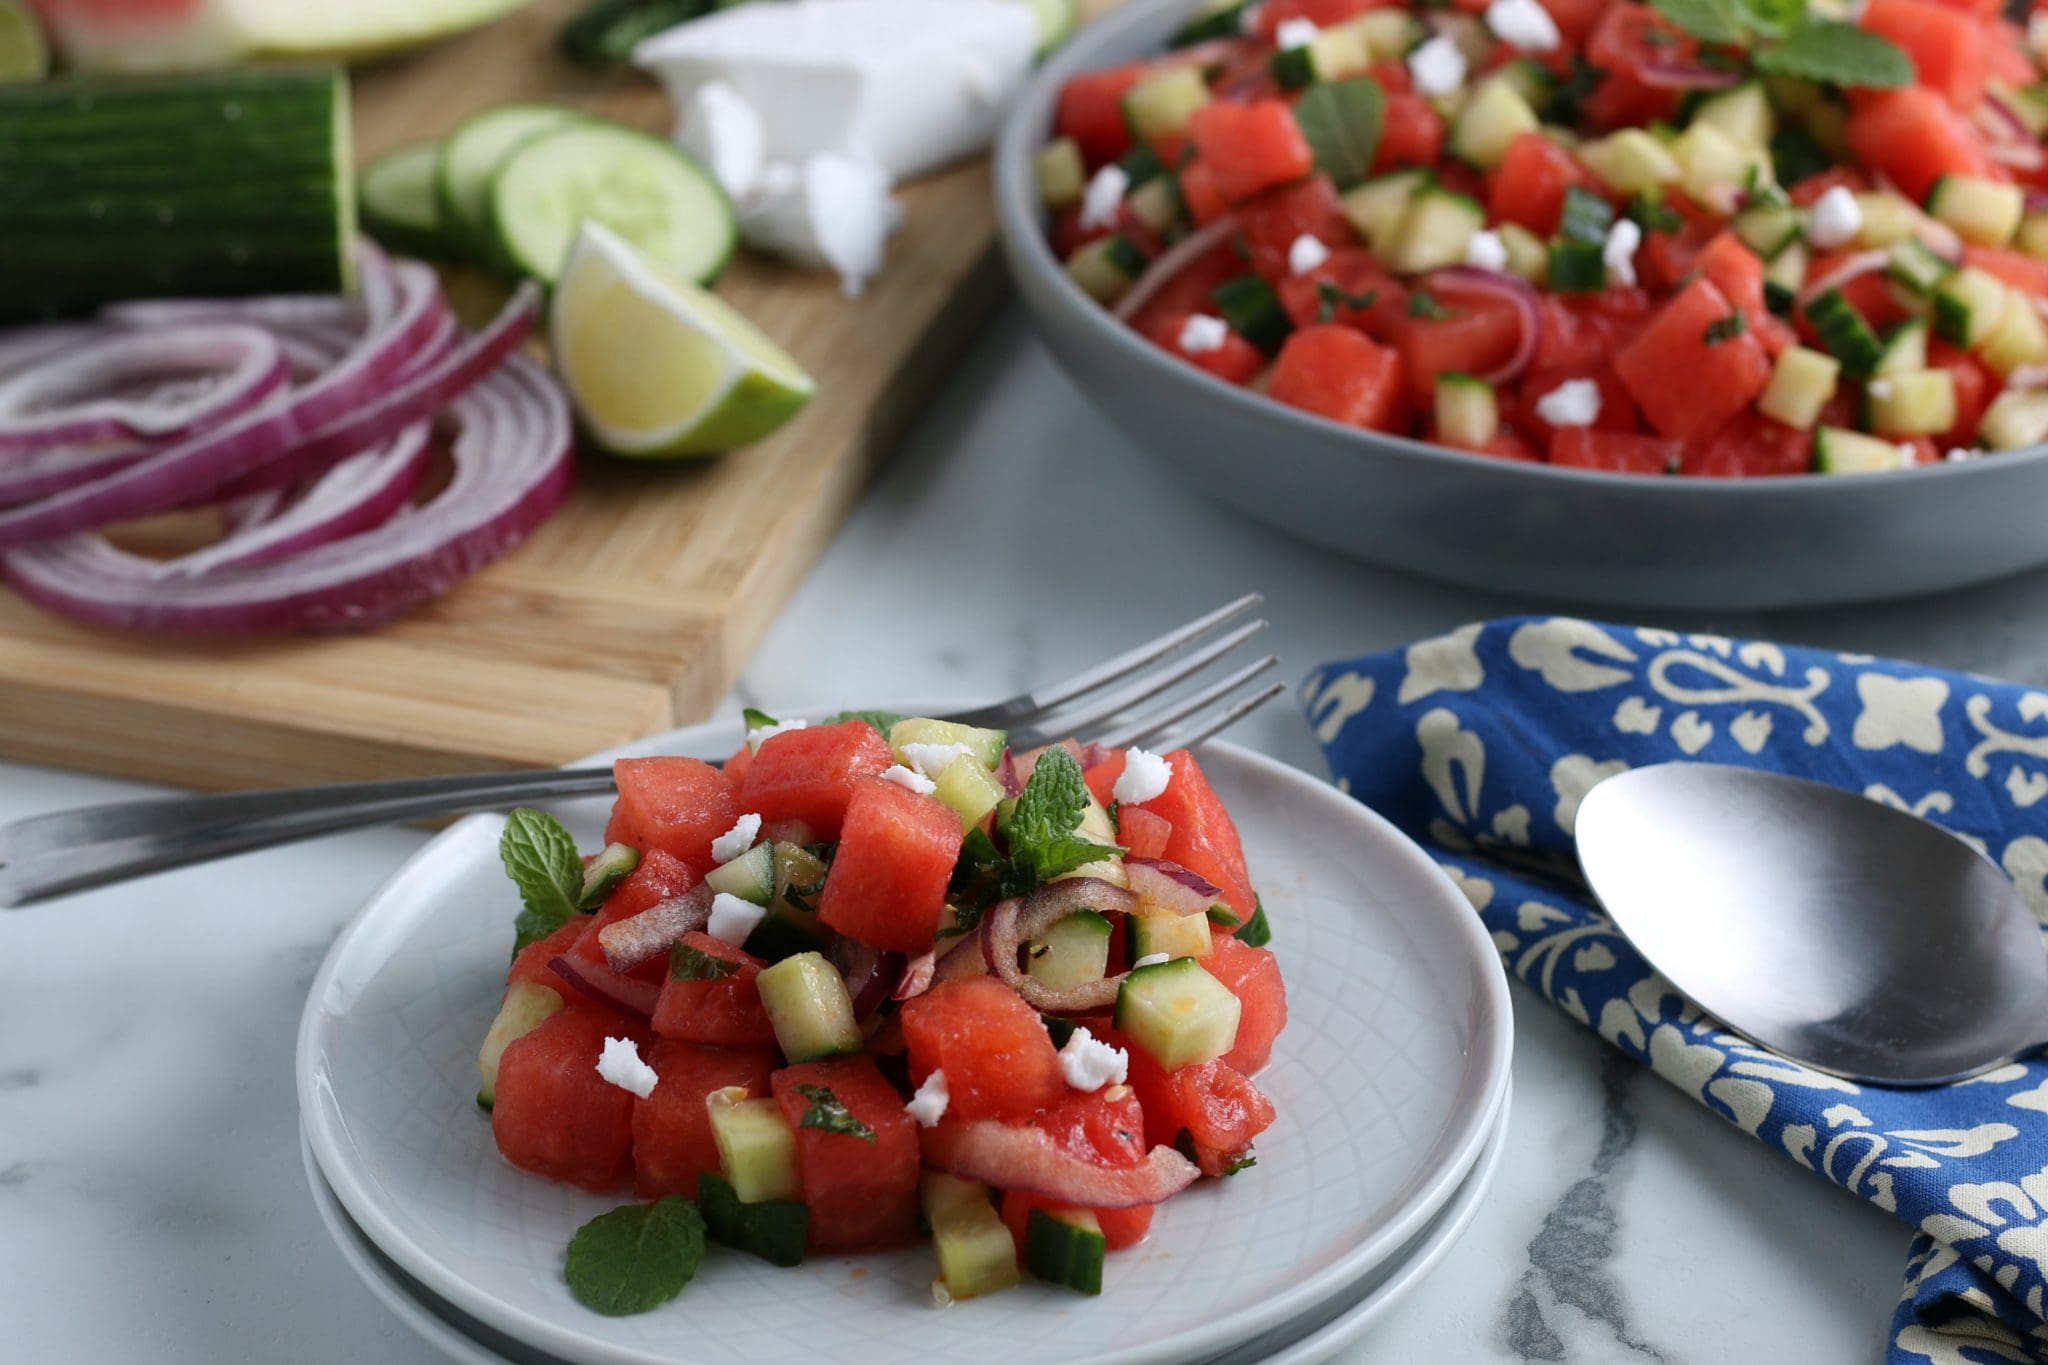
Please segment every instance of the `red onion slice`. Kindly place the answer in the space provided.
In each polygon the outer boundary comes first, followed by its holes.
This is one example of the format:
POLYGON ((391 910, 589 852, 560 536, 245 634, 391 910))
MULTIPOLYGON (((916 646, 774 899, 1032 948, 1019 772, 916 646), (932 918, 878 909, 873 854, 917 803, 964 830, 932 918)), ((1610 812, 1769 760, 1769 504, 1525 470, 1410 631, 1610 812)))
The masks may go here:
POLYGON ((2041 169, 2048 161, 2039 145, 1990 142, 1984 147, 1987 157, 1998 164, 2019 170, 2032 171, 2041 169))
POLYGON ((935 963, 932 985, 969 976, 989 974, 985 952, 986 918, 973 933, 943 941, 934 951, 935 963))
POLYGON ((853 939, 841 937, 833 945, 830 957, 844 979, 856 1020, 865 1020, 881 1006, 903 974, 904 962, 902 954, 880 950, 853 939))
POLYGON ((651 1022, 660 989, 658 985, 614 972, 604 966, 568 956, 557 956, 549 961, 549 969, 582 994, 642 1022, 651 1022))
POLYGON ((1021 796, 1023 789, 1023 781, 1019 774, 1018 764, 1014 751, 1006 746, 997 770, 997 775, 1003 786, 1006 797, 1012 799, 1021 796))
POLYGON ((1224 900, 1223 891, 1195 872, 1169 860, 1126 857, 1123 862, 1130 890, 1140 903, 1139 913, 1182 916, 1205 914, 1210 907, 1224 900))
POLYGON ((1195 261, 1231 238, 1239 225, 1236 215, 1226 214, 1191 233, 1152 261, 1114 307, 1113 314, 1118 320, 1128 322, 1162 289, 1195 261))
POLYGON ((1533 358, 1540 338, 1541 324, 1540 295, 1528 281, 1508 273, 1467 266, 1456 266, 1437 269, 1426 277, 1430 284, 1487 296, 1507 303, 1515 309, 1522 326, 1516 348, 1502 364, 1476 377, 1490 384, 1498 385, 1518 378, 1533 358))
POLYGON ((0 507, 18 505, 100 479, 149 457, 162 447, 154 445, 132 444, 107 446, 63 446, 27 452, 0 459, 0 507))
POLYGON ((1057 991, 1025 973, 1019 961, 1024 943, 1045 933, 1056 923, 1081 909, 1103 913, 1135 913, 1139 899, 1131 891, 1094 878, 1071 878, 1047 884, 1023 899, 1012 898, 999 903, 985 913, 983 921, 983 952, 989 970, 1038 1010, 1054 1013, 1087 1013, 1114 1005, 1123 974, 1057 991))
POLYGON ((936 949, 909 960, 891 994, 891 998, 899 1002, 914 998, 928 990, 933 983, 936 973, 936 949))
POLYGON ((287 376, 284 354, 275 336, 260 328, 241 323, 222 322, 171 329, 112 334, 97 345, 64 347, 0 381, 0 455, 62 446, 162 437, 206 429, 250 408, 282 387, 287 376))
POLYGON ((1802 309, 1814 298, 1863 276, 1884 269, 1889 261, 1889 253, 1881 248, 1849 254, 1824 275, 1807 281, 1797 295, 1797 304, 1802 309))
POLYGON ((988 1120, 943 1122, 921 1136, 925 1164, 961 1178, 975 1180, 1001 1189, 1028 1191, 1068 1205, 1089 1208, 1122 1208, 1157 1203, 1192 1185, 1200 1170, 1173 1148, 1153 1147, 1142 1166, 1113 1168, 1066 1153, 1044 1129, 988 1120))
POLYGON ((1971 114, 1971 124, 1993 144, 2024 145, 2034 140, 2018 113, 1995 93, 1987 92, 1971 114))
POLYGON ((1708 90, 1730 88, 1744 79, 1741 73, 1720 68, 1674 62, 1648 61, 1641 64, 1636 71, 1637 78, 1645 85, 1655 88, 1671 90, 1708 90))
POLYGON ((674 944, 689 933, 702 931, 708 923, 714 890, 701 882, 682 895, 663 901, 640 913, 611 923, 599 930, 598 940, 611 970, 622 974, 670 951, 674 944))

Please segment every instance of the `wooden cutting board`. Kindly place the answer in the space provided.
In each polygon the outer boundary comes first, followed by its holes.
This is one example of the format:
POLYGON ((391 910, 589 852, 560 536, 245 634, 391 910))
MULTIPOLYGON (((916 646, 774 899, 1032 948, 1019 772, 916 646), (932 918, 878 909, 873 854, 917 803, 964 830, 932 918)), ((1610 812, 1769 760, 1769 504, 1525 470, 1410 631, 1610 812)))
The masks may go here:
MULTIPOLYGON (((818 396, 776 436, 720 461, 644 468, 586 453, 570 502, 520 549, 448 595, 367 636, 198 641, 88 630, 38 611, 0 587, 0 756, 214 790, 552 763, 704 717, 726 691, 785 600, 819 556, 883 458, 938 387, 1002 294, 986 168, 976 162, 902 190, 906 218, 881 275, 858 301, 843 300, 833 280, 741 254, 718 286, 819 379, 818 396)), ((356 72, 354 90, 358 158, 444 133, 470 113, 511 100, 555 100, 665 133, 668 103, 641 73, 583 71, 555 55, 554 33, 580 0, 542 0, 502 21, 432 48, 356 72)), ((494 307, 492 285, 453 277, 450 292, 471 320, 494 307)))

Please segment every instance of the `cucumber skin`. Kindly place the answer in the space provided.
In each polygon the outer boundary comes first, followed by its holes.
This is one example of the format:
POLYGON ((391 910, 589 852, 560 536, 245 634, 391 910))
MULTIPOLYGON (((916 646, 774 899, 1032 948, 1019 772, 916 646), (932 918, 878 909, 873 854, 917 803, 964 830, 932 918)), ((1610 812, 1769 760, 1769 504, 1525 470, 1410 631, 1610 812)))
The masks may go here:
POLYGON ((35 266, 11 274, 0 303, 0 323, 82 314, 112 301, 161 296, 228 297, 276 293, 335 293, 353 284, 354 216, 346 80, 338 68, 302 68, 140 80, 80 77, 41 84, 0 86, 0 261, 35 266), (81 179, 81 159, 91 167, 90 190, 81 179), (185 169, 183 181, 164 173, 167 165, 185 169))

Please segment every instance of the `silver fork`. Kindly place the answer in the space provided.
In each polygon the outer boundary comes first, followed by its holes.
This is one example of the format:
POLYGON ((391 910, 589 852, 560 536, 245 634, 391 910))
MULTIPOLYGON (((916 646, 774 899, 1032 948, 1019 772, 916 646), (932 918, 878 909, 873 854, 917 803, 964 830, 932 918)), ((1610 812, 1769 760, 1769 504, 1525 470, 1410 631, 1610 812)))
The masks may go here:
MULTIPOLYGON (((16 908, 49 898, 233 854, 362 827, 613 791, 610 768, 511 771, 144 800, 95 806, 31 817, 0 828, 0 907, 16 908)), ((1267 628, 1265 619, 1241 620, 1264 600, 1254 592, 1055 684, 940 718, 1010 731, 1013 747, 1032 748, 1074 735, 1113 747, 1144 743, 1159 749, 1192 745, 1227 728, 1287 688, 1279 679, 1251 686, 1278 661, 1270 653, 1192 690, 1180 692, 1267 628)))

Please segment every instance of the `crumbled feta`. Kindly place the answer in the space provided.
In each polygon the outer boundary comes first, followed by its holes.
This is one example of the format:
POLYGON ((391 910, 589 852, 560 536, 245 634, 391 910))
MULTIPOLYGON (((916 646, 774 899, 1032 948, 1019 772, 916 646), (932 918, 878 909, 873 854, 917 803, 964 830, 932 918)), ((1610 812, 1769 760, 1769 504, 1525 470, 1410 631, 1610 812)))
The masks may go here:
POLYGON ((1164 963, 1170 960, 1170 955, 1163 951, 1145 955, 1136 960, 1133 965, 1133 969, 1164 963))
POLYGON ((1910 442, 1899 442, 1896 447, 1902 458, 1903 463, 1908 466, 1916 464, 1919 458, 1919 450, 1910 442))
POLYGON ((1439 34, 1418 46, 1409 55, 1407 61, 1415 89, 1425 96, 1450 95, 1462 87, 1467 71, 1467 62, 1463 53, 1448 34, 1439 34))
POLYGON ((746 732, 746 742, 750 749, 756 751, 768 740, 779 734, 806 728, 808 722, 800 718, 775 722, 770 725, 751 728, 746 732))
POLYGON ((1130 186, 1130 177, 1121 167, 1112 163, 1101 167, 1089 181, 1084 190, 1078 224, 1084 230, 1111 226, 1115 222, 1117 211, 1130 186))
POLYGON ((747 813, 740 816, 729 830, 715 839, 711 845, 711 854, 715 862, 721 865, 741 856, 754 846, 762 825, 762 817, 756 813, 747 813))
POLYGON ((1845 186, 1835 185, 1824 192, 1813 204, 1808 215, 1805 234, 1810 244, 1825 249, 1837 248, 1853 240, 1863 228, 1863 216, 1856 195, 1845 186))
POLYGON ((765 133, 759 112, 730 83, 714 79, 698 87, 681 109, 673 136, 678 146, 704 164, 734 201, 745 199, 757 184, 766 161, 765 133))
POLYGON ((1537 414, 1543 421, 1554 427, 1588 426, 1598 418, 1601 408, 1601 395, 1597 382, 1587 379, 1566 381, 1539 398, 1535 406, 1537 414))
POLYGON ((1891 397, 1893 390, 1891 380, 1880 378, 1870 380, 1867 386, 1867 392, 1872 397, 1882 399, 1891 397))
POLYGON ((928 1128, 937 1125, 949 1107, 950 1099, 949 1084, 942 1069, 934 1069, 917 1089, 912 1098, 905 1106, 905 1112, 921 1126, 928 1128))
POLYGON ((900 764, 890 766, 880 775, 883 780, 891 782, 917 794, 930 795, 936 790, 936 784, 922 774, 900 764))
POLYGON ((1499 272, 1507 267, 1508 257, 1504 243, 1499 233, 1491 230, 1483 230, 1475 233, 1467 243, 1464 259, 1468 266, 1499 272))
POLYGON ((1193 314, 1188 317, 1183 324, 1177 339, 1180 350, 1191 355, 1208 353, 1220 350, 1226 343, 1230 333, 1229 325, 1220 318, 1204 314, 1193 314))
POLYGON ((603 1080, 641 1098, 647 1098, 658 1084, 658 1074, 640 1057, 636 1044, 630 1039, 607 1037, 595 1068, 603 1080))
POLYGON ((1304 233, 1297 236, 1290 245, 1288 257, 1290 272, 1297 276, 1309 273, 1329 260, 1330 252, 1326 245, 1312 234, 1304 233))
POLYGON ((1171 762, 1134 745, 1125 751, 1125 768, 1116 780, 1112 792, 1113 799, 1121 804, 1140 805, 1155 799, 1164 793, 1172 777, 1173 769, 1171 762))
POLYGON ((1496 36, 1522 52, 1549 52, 1560 46, 1561 36, 1551 14, 1536 0, 1492 0, 1485 12, 1485 22, 1496 36))
POLYGON ((1075 1029, 1059 1052, 1063 1075, 1071 1088, 1085 1092, 1093 1092, 1107 1085, 1124 1083, 1128 1073, 1128 1057, 1126 1052, 1097 1040, 1086 1026, 1075 1029))
POLYGON ((765 915, 766 908, 725 892, 718 892, 713 899, 706 931, 712 937, 735 947, 742 946, 765 915))
POLYGON ((925 776, 935 778, 943 774, 955 761, 968 755, 970 751, 966 744, 958 742, 942 744, 912 742, 902 745, 902 753, 914 771, 925 776))
POLYGON ((888 172, 877 164, 833 153, 813 156, 800 166, 773 162, 764 169, 752 195, 738 207, 741 236, 751 246, 813 268, 829 268, 840 276, 845 296, 857 297, 881 267, 888 239, 901 223, 900 207, 891 196, 888 172))
POLYGON ((1276 46, 1284 52, 1305 46, 1314 41, 1320 31, 1318 25, 1312 20, 1297 17, 1283 20, 1277 25, 1275 36, 1276 46))
POLYGON ((1603 245, 1602 256, 1609 281, 1625 286, 1633 286, 1638 282, 1634 267, 1634 256, 1642 241, 1642 230, 1634 220, 1623 218, 1617 220, 1611 225, 1603 245))
POLYGON ((1945 454, 1946 460, 1952 462, 1963 462, 1981 458, 1984 453, 1981 449, 1956 447, 1948 450, 1945 454))

